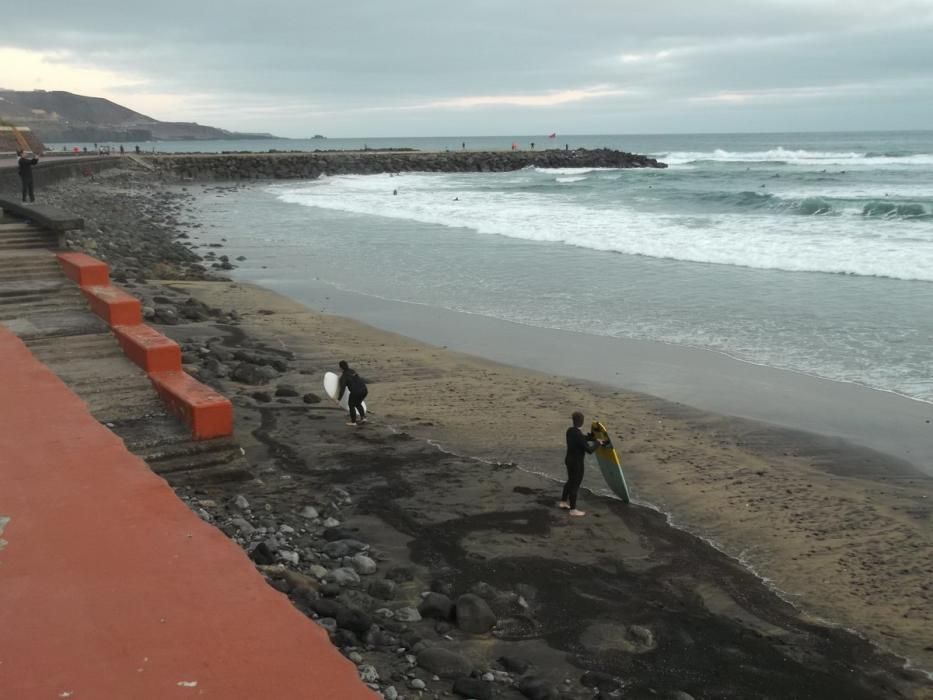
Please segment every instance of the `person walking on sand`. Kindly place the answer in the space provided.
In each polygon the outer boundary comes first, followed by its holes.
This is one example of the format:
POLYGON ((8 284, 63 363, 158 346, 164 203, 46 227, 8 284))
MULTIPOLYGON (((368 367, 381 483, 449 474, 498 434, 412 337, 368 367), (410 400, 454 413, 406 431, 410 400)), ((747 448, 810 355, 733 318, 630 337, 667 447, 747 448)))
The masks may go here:
POLYGON ((30 202, 35 202, 34 185, 32 169, 38 162, 38 158, 33 154, 18 149, 17 153, 18 159, 17 163, 19 176, 22 184, 22 198, 23 202, 27 202, 27 194, 30 202))
POLYGON ((368 389, 365 382, 356 371, 351 368, 345 360, 340 360, 339 365, 342 372, 339 382, 337 395, 342 398, 344 390, 349 390, 349 408, 350 420, 346 425, 359 425, 367 422, 366 413, 362 403, 368 394, 368 389), (357 416, 359 414, 359 423, 357 416))
POLYGON ((597 446, 604 444, 600 442, 594 442, 591 434, 583 434, 582 429, 584 422, 584 416, 581 412, 577 411, 572 414, 572 426, 567 429, 566 434, 567 449, 565 459, 568 477, 563 489, 561 500, 558 505, 562 509, 568 510, 571 516, 584 516, 585 512, 577 509, 577 498, 584 474, 584 455, 593 453, 597 446))

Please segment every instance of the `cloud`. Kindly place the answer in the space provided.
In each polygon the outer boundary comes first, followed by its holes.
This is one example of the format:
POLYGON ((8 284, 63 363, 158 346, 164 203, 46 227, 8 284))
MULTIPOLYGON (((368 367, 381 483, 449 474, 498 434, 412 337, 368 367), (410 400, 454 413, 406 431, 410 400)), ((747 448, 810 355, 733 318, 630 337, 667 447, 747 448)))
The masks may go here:
POLYGON ((589 130, 608 132, 728 130, 750 121, 737 113, 763 105, 788 115, 800 103, 819 102, 824 108, 805 127, 815 129, 843 129, 852 124, 859 105, 877 118, 876 128, 906 124, 923 129, 933 108, 933 96, 920 78, 933 72, 933 0, 762 0, 751 5, 745 0, 654 0, 649 4, 618 0, 537 0, 461 0, 455 5, 428 0, 356 0, 350 3, 229 0, 219 12, 207 4, 165 0, 155 3, 109 0, 80 4, 58 0, 33 0, 17 9, 20 24, 43 27, 40 49, 33 34, 7 33, 0 46, 20 52, 2 65, 26 65, 28 70, 6 71, 2 82, 102 95, 161 119, 194 120, 233 129, 354 135, 477 133, 518 133, 547 122, 567 132, 589 130), (888 101, 887 118, 870 103, 882 89, 888 101))

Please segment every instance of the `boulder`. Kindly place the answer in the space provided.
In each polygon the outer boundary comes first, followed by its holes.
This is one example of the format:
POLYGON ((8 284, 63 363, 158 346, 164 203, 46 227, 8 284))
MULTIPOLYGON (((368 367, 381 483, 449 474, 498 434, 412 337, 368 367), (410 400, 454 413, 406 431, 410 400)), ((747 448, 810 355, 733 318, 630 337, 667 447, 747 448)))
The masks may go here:
POLYGON ((343 608, 335 617, 339 628, 348 630, 361 637, 366 634, 372 626, 372 620, 370 616, 361 610, 354 608, 343 608))
POLYGON ((560 700, 560 694, 558 690, 542 679, 534 677, 529 677, 521 680, 518 687, 519 691, 529 700, 560 700))
POLYGON ((368 589, 369 594, 373 597, 377 599, 386 601, 394 598, 396 588, 396 584, 392 581, 385 579, 378 579, 370 582, 368 589))
POLYGON ((394 611, 394 617, 398 622, 408 623, 417 622, 423 619, 418 610, 412 607, 403 607, 394 611))
POLYGON ((456 678, 469 675, 473 666, 466 658, 454 652, 437 646, 423 648, 417 655, 417 665, 429 672, 443 678, 456 678))
POLYGON ((479 679, 467 677, 462 677, 455 681, 452 689, 455 694, 465 698, 470 698, 474 700, 491 700, 493 696, 493 686, 492 684, 479 679))
POLYGON ((462 631, 472 634, 484 634, 490 631, 496 623, 497 619, 487 602, 475 594, 464 594, 457 599, 455 611, 457 625, 462 631))
POLYGON ((305 393, 302 398, 303 402, 307 404, 317 404, 321 402, 321 397, 313 393, 305 393))
POLYGON ((453 619, 455 608, 454 604, 445 594, 431 592, 424 596, 421 603, 418 607, 418 612, 425 618, 430 618, 447 621, 453 619))
POLYGON ((378 567, 375 561, 366 555, 358 554, 351 557, 351 566, 359 575, 371 575, 376 573, 378 567))
POLYGON ((513 656, 503 656, 498 659, 499 663, 506 671, 520 675, 524 674, 529 668, 531 664, 527 661, 521 658, 513 656))
POLYGON ((299 396, 299 393, 293 386, 285 384, 281 384, 276 387, 275 396, 280 397, 295 397, 299 396))
POLYGON ((334 583, 340 586, 354 586, 360 584, 360 577, 352 568, 346 567, 341 567, 331 571, 326 575, 325 580, 329 582, 334 583))

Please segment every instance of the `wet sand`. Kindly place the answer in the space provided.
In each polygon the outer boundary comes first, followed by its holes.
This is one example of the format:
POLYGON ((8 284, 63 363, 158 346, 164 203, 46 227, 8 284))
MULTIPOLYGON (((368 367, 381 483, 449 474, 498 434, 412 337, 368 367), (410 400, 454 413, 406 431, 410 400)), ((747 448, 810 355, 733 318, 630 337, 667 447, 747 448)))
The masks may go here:
MULTIPOLYGON (((490 474, 498 463, 513 462, 523 469, 553 477, 558 473, 568 412, 576 408, 605 420, 622 439, 620 454, 638 499, 670 513, 675 524, 699 534, 761 575, 814 620, 821 619, 856 630, 925 669, 933 669, 931 582, 933 578, 933 482, 896 459, 834 439, 700 411, 645 395, 513 368, 431 346, 348 319, 319 313, 270 291, 241 283, 175 283, 176 287, 210 304, 240 311, 244 330, 293 352, 306 364, 303 390, 319 391, 320 376, 342 358, 350 359, 371 382, 370 398, 376 423, 436 442, 447 450, 488 460, 490 474)), ((443 490, 431 485, 440 510, 436 513, 497 512, 505 495, 494 492, 504 484, 498 480, 475 493, 476 503, 443 503, 443 490)), ((535 479, 532 496, 538 507, 552 505, 560 489, 535 479)), ((611 505, 599 506, 603 514, 637 512, 638 519, 652 517, 642 509, 621 510, 611 505)), ((638 559, 637 553, 614 552, 615 545, 603 543, 606 553, 627 562, 638 559)), ((585 486, 603 491, 600 476, 590 470, 585 486)), ((572 559, 577 542, 555 557, 572 559)), ((600 500, 588 495, 582 507, 596 508, 600 500)), ((585 520, 581 528, 598 527, 595 517, 585 520)), ((733 603, 721 599, 715 604, 728 609, 733 603)))

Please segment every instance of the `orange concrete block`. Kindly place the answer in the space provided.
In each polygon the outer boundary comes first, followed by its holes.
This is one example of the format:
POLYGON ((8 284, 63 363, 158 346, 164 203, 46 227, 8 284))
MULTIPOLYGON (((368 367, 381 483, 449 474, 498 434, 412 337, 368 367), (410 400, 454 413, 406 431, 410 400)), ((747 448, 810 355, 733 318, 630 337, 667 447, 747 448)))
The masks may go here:
POLYGON ((117 325, 112 329, 126 356, 138 366, 148 372, 181 371, 181 351, 179 346, 173 341, 149 326, 144 324, 136 325, 117 325))
POLYGON ((108 266, 101 261, 82 253, 64 253, 56 255, 65 275, 80 286, 104 286, 109 284, 108 266))
POLYGON ((96 286, 82 287, 83 292, 87 298, 93 311, 110 325, 134 325, 141 324, 142 320, 141 304, 139 300, 111 284, 103 286, 96 286))
POLYGON ((151 372, 149 376, 158 392, 171 410, 188 425, 196 439, 206 439, 231 435, 233 431, 233 414, 232 405, 227 398, 197 381, 183 371, 151 372))

